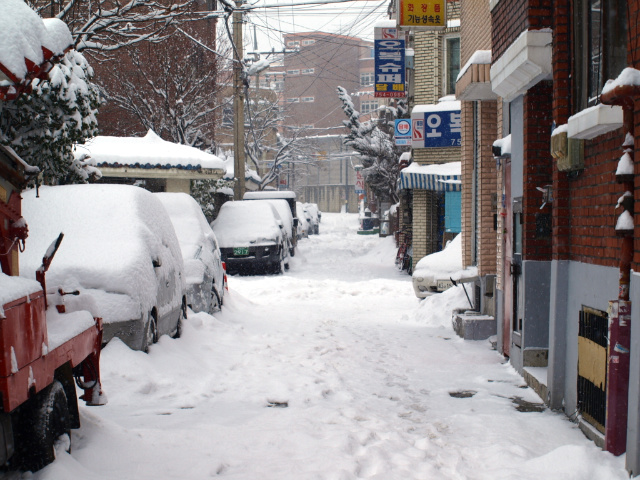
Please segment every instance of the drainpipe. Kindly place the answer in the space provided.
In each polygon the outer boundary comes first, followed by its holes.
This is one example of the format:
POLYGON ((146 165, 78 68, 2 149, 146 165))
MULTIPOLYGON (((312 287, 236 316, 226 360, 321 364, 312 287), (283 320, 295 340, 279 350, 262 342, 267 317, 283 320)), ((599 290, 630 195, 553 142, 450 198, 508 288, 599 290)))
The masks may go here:
POLYGON ((634 196, 634 112, 635 98, 640 96, 640 86, 628 85, 620 85, 602 94, 600 98, 603 104, 622 106, 623 112, 625 139, 622 146, 623 154, 619 162, 616 177, 617 182, 622 184, 624 192, 617 204, 625 209, 618 218, 616 226, 616 235, 621 237, 621 246, 619 268, 619 291, 618 300, 610 302, 608 359, 606 405, 605 448, 616 456, 626 452, 627 421, 628 409, 631 302, 629 301, 630 275, 634 243, 634 196))

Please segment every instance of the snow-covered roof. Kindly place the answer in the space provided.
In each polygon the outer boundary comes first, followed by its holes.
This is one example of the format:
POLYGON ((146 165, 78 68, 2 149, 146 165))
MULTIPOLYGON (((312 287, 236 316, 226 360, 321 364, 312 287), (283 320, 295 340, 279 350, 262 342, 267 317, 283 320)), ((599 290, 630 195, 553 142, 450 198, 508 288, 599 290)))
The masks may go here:
POLYGON ((453 111, 461 109, 461 102, 453 99, 453 95, 448 97, 444 97, 442 100, 435 104, 415 105, 412 110, 412 114, 415 113, 438 112, 445 111, 453 111))
POLYGON ((98 167, 129 167, 145 169, 168 169, 173 168, 191 170, 211 169, 224 171, 225 167, 223 160, 216 156, 187 145, 178 144, 166 141, 150 130, 144 137, 125 137, 97 136, 86 143, 76 145, 75 153, 77 157, 87 153, 94 159, 98 167))
POLYGON ((492 56, 492 50, 478 50, 473 53, 469 59, 460 71, 456 79, 456 83, 463 76, 471 65, 476 64, 491 64, 492 56))
POLYGON ((246 192, 243 198, 247 200, 266 199, 295 199, 297 194, 293 191, 287 191, 283 190, 281 191, 268 191, 250 192, 246 192))

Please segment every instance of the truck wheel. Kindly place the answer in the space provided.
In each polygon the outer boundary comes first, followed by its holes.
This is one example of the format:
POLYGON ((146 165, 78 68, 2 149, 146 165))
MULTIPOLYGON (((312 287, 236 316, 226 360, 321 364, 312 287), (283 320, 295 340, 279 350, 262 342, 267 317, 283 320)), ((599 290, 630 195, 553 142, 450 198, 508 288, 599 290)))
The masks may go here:
MULTIPOLYGON (((51 385, 39 393, 21 421, 20 444, 20 460, 23 468, 34 472, 41 469, 55 460, 55 442, 63 435, 68 435, 70 441, 70 417, 68 403, 64 388, 57 379, 51 385)), ((66 451, 70 451, 70 445, 66 451)))

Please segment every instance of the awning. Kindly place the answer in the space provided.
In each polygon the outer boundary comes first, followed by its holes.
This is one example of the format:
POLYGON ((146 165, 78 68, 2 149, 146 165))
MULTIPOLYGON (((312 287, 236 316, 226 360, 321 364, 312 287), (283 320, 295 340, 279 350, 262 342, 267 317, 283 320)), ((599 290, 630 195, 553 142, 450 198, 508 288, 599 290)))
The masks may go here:
POLYGON ((423 165, 413 163, 401 171, 399 175, 399 189, 417 189, 441 192, 448 192, 461 191, 461 162, 451 162, 443 164, 423 165))

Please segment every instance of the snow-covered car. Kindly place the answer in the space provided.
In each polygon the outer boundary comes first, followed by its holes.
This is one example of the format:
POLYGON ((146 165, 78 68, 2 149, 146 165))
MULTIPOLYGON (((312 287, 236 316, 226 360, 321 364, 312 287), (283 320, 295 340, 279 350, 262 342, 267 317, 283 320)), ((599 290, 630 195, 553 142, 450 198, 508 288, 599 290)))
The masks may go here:
POLYGON ((312 231, 309 232, 312 234, 319 234, 319 224, 321 220, 321 214, 316 203, 305 203, 304 206, 306 210, 309 214, 311 219, 312 227, 312 231))
MULTIPOLYGON (((288 246, 290 256, 295 256, 295 243, 293 239, 296 234, 294 231, 294 221, 289 204, 285 199, 268 198, 262 199, 259 198, 255 200, 269 203, 274 207, 284 226, 284 232, 286 236, 286 242, 288 246)), ((245 195, 245 201, 253 201, 253 199, 246 199, 247 195, 245 195)))
POLYGON ((185 193, 163 193, 155 194, 161 201, 168 213, 174 227, 181 248, 187 289, 187 304, 195 312, 205 312, 212 313, 219 310, 223 304, 226 287, 225 282, 225 273, 217 240, 198 203, 193 197, 185 193))
POLYGON ((300 202, 296 202, 296 207, 298 222, 298 238, 307 238, 311 232, 312 228, 313 228, 309 212, 305 209, 304 204, 300 202))
POLYGON ((416 265, 412 274, 413 287, 415 293, 418 298, 424 298, 435 293, 441 292, 453 286, 450 277, 457 272, 462 270, 461 236, 459 233, 442 251, 436 252, 426 256, 419 260, 416 265))
POLYGON ((103 344, 117 336, 132 349, 145 351, 163 335, 179 336, 187 309, 182 254, 171 220, 159 199, 153 194, 141 188, 131 186, 86 184, 48 187, 40 187, 38 193, 34 189, 23 193, 22 213, 29 226, 29 247, 20 257, 20 270, 24 276, 32 276, 42 262, 42 258, 50 243, 62 232, 65 236, 47 275, 47 293, 63 295, 66 311, 89 310, 94 317, 101 317, 103 322, 103 344))
POLYGON ((283 272, 288 262, 289 254, 284 231, 284 225, 273 206, 269 202, 246 201, 231 201, 222 205, 216 218, 211 225, 218 240, 223 260, 226 264, 228 273, 254 273, 258 272, 279 273, 283 272))

